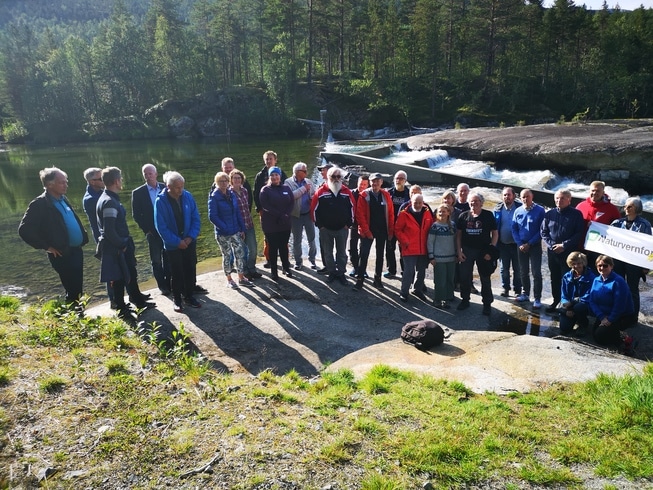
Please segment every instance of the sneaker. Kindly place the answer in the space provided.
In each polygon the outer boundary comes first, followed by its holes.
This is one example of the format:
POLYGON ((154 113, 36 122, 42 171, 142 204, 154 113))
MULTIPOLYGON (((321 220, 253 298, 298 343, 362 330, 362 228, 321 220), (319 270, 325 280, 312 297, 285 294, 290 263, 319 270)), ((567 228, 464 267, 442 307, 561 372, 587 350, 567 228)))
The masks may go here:
POLYGON ((462 300, 460 304, 458 305, 456 309, 459 311, 465 310, 469 308, 470 307, 470 303, 469 300, 462 300))
POLYGON ((329 274, 326 279, 327 284, 328 283, 331 283, 335 281, 336 280, 336 276, 333 274, 329 274))
POLYGON ((298 264, 294 266, 294 269, 298 271, 301 271, 303 267, 301 264, 298 264))
POLYGON ((545 312, 548 313, 556 313, 557 311, 558 302, 555 303, 553 303, 545 309, 545 312))
POLYGON ((376 277, 373 281, 373 287, 377 288, 378 289, 382 289, 384 288, 383 283, 382 283, 380 278, 376 277))
POLYGON ((197 284, 193 287, 193 293, 205 294, 209 291, 205 288, 197 284))
POLYGON ((254 279, 261 278, 262 276, 262 274, 257 271, 251 271, 246 274, 246 277, 251 280, 254 279))
POLYGON ((383 274, 383 277, 387 279, 392 279, 396 278, 396 273, 395 273, 388 271, 383 274))
POLYGON ((490 316, 491 312, 491 306, 489 305, 484 305, 483 307, 482 314, 486 316, 490 316))
POLYGON ((248 287, 254 287, 254 283, 249 280, 245 278, 238 281, 239 286, 248 287))
POLYGON ((363 289, 364 279, 359 279, 361 278, 357 279, 356 283, 352 288, 353 291, 360 291, 363 289))
POLYGON ((536 299, 533 303, 532 308, 536 310, 538 310, 542 307, 541 302, 539 299, 536 299))
POLYGON ((231 279, 227 281, 227 286, 232 289, 239 289, 239 288, 236 282, 232 279, 231 279))
POLYGON ((181 301, 175 301, 174 303, 173 310, 176 312, 182 312, 184 309, 183 304, 182 306, 181 301))
POLYGON ((443 309, 450 309, 450 305, 448 301, 444 300, 446 301, 441 301, 441 303, 440 307, 443 309))
POLYGON ((519 294, 515 299, 516 302, 526 302, 529 300, 529 296, 525 294, 519 294))
POLYGON ((271 264, 269 262, 265 262, 263 265, 263 267, 268 269, 271 268, 271 264))
POLYGON ((283 274, 287 277, 292 278, 293 276, 292 272, 291 272, 290 268, 284 268, 283 270, 283 274))
POLYGON ((325 275, 329 272, 328 271, 326 267, 322 267, 324 268, 318 270, 317 273, 321 275, 325 275))
POLYGON ((510 291, 506 289, 504 289, 500 294, 500 296, 505 297, 509 297, 510 295, 510 291))
POLYGON ((346 279, 345 275, 339 275, 337 277, 339 281, 342 285, 346 285, 348 284, 347 277, 346 279))
POLYGON ((399 297, 402 302, 406 303, 408 300, 407 296, 402 294, 399 297))
POLYGON ((185 299, 185 304, 186 304, 194 308, 201 308, 201 303, 199 303, 199 301, 192 296, 185 299))
POLYGON ((352 269, 349 273, 349 276, 352 277, 356 277, 357 272, 356 269, 352 269))
POLYGON ((318 268, 315 262, 311 262, 311 269, 313 270, 317 270, 318 268))

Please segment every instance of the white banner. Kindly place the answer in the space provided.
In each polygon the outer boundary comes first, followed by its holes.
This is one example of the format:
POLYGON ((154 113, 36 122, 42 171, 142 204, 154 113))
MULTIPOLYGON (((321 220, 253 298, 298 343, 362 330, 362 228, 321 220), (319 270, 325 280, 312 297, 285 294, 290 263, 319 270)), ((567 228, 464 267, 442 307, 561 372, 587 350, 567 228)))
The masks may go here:
POLYGON ((649 269, 653 269, 653 236, 646 234, 610 226, 595 222, 591 222, 585 238, 585 249, 591 251, 601 254, 604 254, 614 259, 649 269))

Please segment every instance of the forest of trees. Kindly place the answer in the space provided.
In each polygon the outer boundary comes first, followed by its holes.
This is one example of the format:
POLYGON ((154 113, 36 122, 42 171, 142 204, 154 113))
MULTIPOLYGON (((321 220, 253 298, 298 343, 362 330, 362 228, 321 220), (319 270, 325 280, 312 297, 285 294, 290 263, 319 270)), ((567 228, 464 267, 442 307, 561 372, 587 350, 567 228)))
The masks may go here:
POLYGON ((556 0, 551 8, 544 8, 542 0, 62 0, 0 1, 0 114, 5 132, 44 123, 76 128, 85 123, 140 113, 158 102, 238 86, 260 87, 290 116, 296 110, 295 95, 299 86, 329 84, 337 95, 358 97, 371 115, 416 125, 439 124, 465 112, 516 121, 568 117, 582 113, 589 119, 653 116, 653 9, 589 11, 570 0, 556 0))

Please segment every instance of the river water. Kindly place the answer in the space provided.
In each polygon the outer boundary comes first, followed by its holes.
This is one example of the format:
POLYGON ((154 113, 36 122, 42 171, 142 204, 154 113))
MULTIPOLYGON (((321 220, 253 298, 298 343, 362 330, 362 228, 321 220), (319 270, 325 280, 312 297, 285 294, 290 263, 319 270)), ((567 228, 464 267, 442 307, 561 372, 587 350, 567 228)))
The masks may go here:
MULTIPOLYGON (((123 172, 124 189, 121 195, 122 202, 131 218, 130 196, 132 190, 143 183, 140 169, 144 163, 151 162, 157 166, 160 178, 166 170, 177 170, 186 178, 186 188, 195 196, 202 219, 202 229, 198 244, 198 259, 209 262, 218 256, 218 248, 213 235, 213 227, 208 220, 207 197, 209 189, 223 157, 230 155, 252 183, 255 175, 263 165, 262 153, 271 149, 278 153, 280 166, 290 175, 293 163, 303 161, 315 168, 321 147, 319 139, 277 139, 235 140, 226 141, 221 139, 209 142, 163 140, 101 143, 47 147, 11 146, 0 149, 0 284, 0 293, 14 295, 31 300, 55 298, 63 293, 58 277, 51 267, 44 252, 35 250, 23 242, 17 234, 17 227, 29 202, 43 191, 38 175, 41 169, 53 166, 59 167, 68 174, 69 184, 68 197, 85 225, 87 221, 81 203, 86 185, 82 172, 89 167, 118 166, 123 172)), ((103 285, 99 283, 99 261, 93 257, 94 247, 91 243, 85 247, 85 291, 99 300, 106 295, 103 285)), ((133 220, 129 219, 131 233, 135 239, 139 258, 139 277, 142 282, 151 277, 145 239, 133 220)))

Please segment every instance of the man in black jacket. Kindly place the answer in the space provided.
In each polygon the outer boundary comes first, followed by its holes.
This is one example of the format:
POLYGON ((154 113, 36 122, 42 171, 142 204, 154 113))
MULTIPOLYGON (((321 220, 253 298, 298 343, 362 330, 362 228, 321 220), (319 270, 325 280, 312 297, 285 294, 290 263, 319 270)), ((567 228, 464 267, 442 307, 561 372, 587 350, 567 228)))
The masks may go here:
POLYGON ((139 227, 145 234, 148 244, 153 275, 162 294, 169 295, 171 290, 169 266, 166 262, 162 240, 155 228, 154 219, 154 202, 157 196, 166 186, 162 183, 157 181, 157 169, 153 164, 149 163, 142 166, 142 172, 145 183, 132 191, 132 215, 139 227))
POLYGON ((66 303, 72 303, 78 301, 82 294, 83 288, 83 257, 82 246, 88 243, 88 236, 78 216, 72 208, 65 195, 68 187, 68 178, 66 173, 55 167, 43 169, 39 175, 45 191, 30 203, 22 219, 18 229, 20 237, 28 244, 36 249, 45 250, 52 266, 58 274, 66 292, 66 303))

